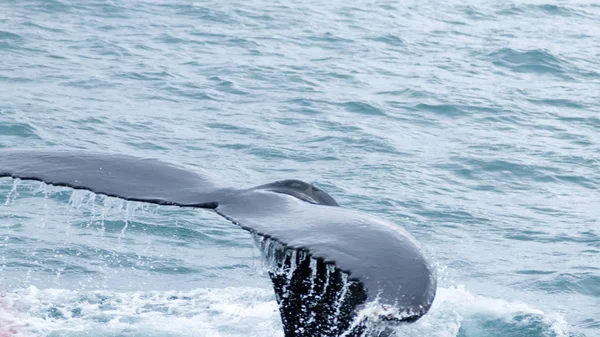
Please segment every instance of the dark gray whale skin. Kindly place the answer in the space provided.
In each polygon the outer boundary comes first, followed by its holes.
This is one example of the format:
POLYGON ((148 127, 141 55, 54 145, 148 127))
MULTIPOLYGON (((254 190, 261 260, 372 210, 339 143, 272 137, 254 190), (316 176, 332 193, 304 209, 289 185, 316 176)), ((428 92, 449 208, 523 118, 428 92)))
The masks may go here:
POLYGON ((25 180, 38 180, 48 184, 88 190, 96 193, 128 200, 159 204, 211 209, 260 238, 262 250, 266 257, 274 260, 280 272, 270 272, 281 314, 286 336, 362 336, 368 333, 365 321, 356 323, 359 310, 372 301, 397 308, 397 315, 381 316, 383 320, 414 322, 428 312, 435 297, 437 282, 434 268, 417 241, 407 232, 397 225, 361 212, 341 207, 331 196, 313 185, 297 180, 285 180, 250 188, 237 189, 223 185, 215 178, 207 174, 169 164, 155 159, 144 159, 125 155, 93 153, 75 150, 4 150, 0 151, 0 177, 10 177, 25 180))

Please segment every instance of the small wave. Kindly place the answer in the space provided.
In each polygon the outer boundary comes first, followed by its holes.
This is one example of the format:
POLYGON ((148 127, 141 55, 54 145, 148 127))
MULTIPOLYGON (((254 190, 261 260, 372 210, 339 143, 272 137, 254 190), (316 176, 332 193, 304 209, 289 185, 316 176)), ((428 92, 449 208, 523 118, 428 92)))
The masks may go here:
POLYGON ((179 97, 193 100, 204 101, 218 101, 218 99, 205 92, 203 89, 192 83, 188 83, 180 86, 168 85, 163 88, 167 93, 172 94, 171 96, 179 97))
POLYGON ((10 32, 6 31, 0 31, 0 51, 3 50, 9 50, 13 49, 16 50, 20 50, 20 46, 22 45, 25 40, 23 37, 15 33, 10 32))
POLYGON ((142 71, 140 72, 126 72, 118 75, 118 77, 134 80, 149 81, 156 81, 163 80, 169 77, 173 77, 173 75, 165 71, 157 72, 142 71))
POLYGON ((588 188, 593 190, 597 190, 597 187, 594 180, 588 178, 582 175, 566 175, 562 174, 564 175, 555 175, 554 178, 564 183, 574 184, 578 185, 582 187, 588 188))
MULTIPOLYGON (((0 75, 0 82, 13 83, 28 83, 37 82, 33 79, 19 76, 11 77, 0 75)), ((2 49, 3 45, 1 41, 0 44, 0 49, 2 49)))
POLYGON ((404 46, 405 44, 403 40, 397 36, 395 35, 388 34, 388 35, 379 36, 371 38, 370 39, 370 40, 384 43, 391 46, 404 46))
POLYGON ((24 22, 23 24, 24 26, 49 32, 55 33, 57 34, 66 32, 65 31, 65 30, 53 27, 48 27, 37 22, 24 22))
POLYGON ((236 95, 248 95, 249 93, 239 88, 233 81, 225 80, 219 77, 213 77, 209 79, 217 82, 216 86, 215 86, 218 91, 225 93, 236 95))
POLYGON ((364 115, 374 115, 385 116, 384 112, 375 106, 368 103, 355 101, 352 101, 341 104, 347 111, 364 115))
POLYGON ((256 129, 249 127, 242 126, 234 124, 226 123, 222 123, 210 122, 205 124, 205 126, 211 129, 219 130, 219 132, 234 133, 242 133, 250 135, 257 135, 260 133, 256 129))
POLYGON ((529 102, 539 105, 561 108, 585 109, 585 106, 579 103, 569 99, 549 98, 547 99, 528 99, 529 102))
POLYGON ((582 327, 590 329, 595 329, 600 328, 600 320, 598 319, 586 319, 582 321, 582 327))
POLYGON ((322 43, 329 48, 334 48, 334 49, 346 44, 354 43, 354 40, 348 39, 341 37, 329 32, 319 35, 313 35, 305 37, 307 40, 312 41, 318 43, 322 43))
POLYGON ((265 47, 256 42, 252 40, 243 38, 235 37, 231 37, 224 41, 224 45, 228 45, 233 47, 246 49, 247 51, 252 52, 252 51, 260 53, 257 49, 257 48, 261 48, 265 47))
POLYGON ((552 4, 536 4, 518 5, 512 4, 505 8, 500 9, 496 14, 503 15, 533 15, 537 16, 541 15, 548 16, 561 16, 565 17, 576 16, 580 16, 579 12, 573 9, 563 6, 556 5, 552 4))
POLYGON ((428 98, 433 97, 436 95, 434 94, 426 91, 407 88, 408 89, 400 90, 384 91, 376 92, 376 95, 390 96, 395 97, 418 98, 428 98))
POLYGON ((573 293, 591 296, 593 297, 600 298, 600 276, 592 275, 589 273, 576 273, 578 274, 563 273, 544 280, 538 281, 531 285, 531 288, 538 290, 543 290, 549 293, 573 293))
POLYGON ((553 175, 559 172, 557 168, 550 166, 545 166, 529 164, 526 164, 519 161, 511 161, 495 159, 488 160, 482 159, 456 157, 454 159, 460 162, 463 162, 467 167, 462 169, 468 169, 472 174, 489 175, 499 175, 504 176, 508 173, 516 177, 523 179, 530 179, 534 181, 541 182, 555 181, 553 175))
POLYGON ((127 14, 128 8, 120 5, 116 2, 108 2, 104 1, 97 4, 93 3, 82 3, 86 5, 80 7, 88 10, 90 14, 97 17, 106 18, 111 18, 128 19, 129 17, 127 14))
POLYGON ((509 48, 503 48, 487 55, 487 59, 497 66, 510 69, 515 72, 528 73, 552 74, 565 76, 564 63, 548 51, 544 50, 536 50, 520 51, 509 48))
POLYGON ((153 39, 155 41, 168 44, 183 44, 189 42, 188 40, 166 33, 164 33, 159 36, 153 39))
POLYGON ((11 136, 24 138, 28 138, 41 139, 37 134, 35 128, 28 124, 18 123, 2 123, 0 126, 0 137, 5 136, 11 136))
POLYGON ((15 33, 10 32, 6 31, 0 31, 0 41, 11 40, 17 40, 19 41, 23 39, 21 36, 15 33))
POLYGON ((80 80, 70 81, 63 83, 63 85, 73 87, 86 89, 109 88, 114 86, 115 85, 111 83, 103 80, 97 79, 89 79, 87 80, 80 80))
POLYGON ((546 14, 553 15, 566 16, 577 15, 576 11, 566 7, 552 4, 544 4, 540 5, 529 5, 528 7, 529 9, 545 13, 546 14))
POLYGON ((192 2, 194 3, 184 5, 175 3, 171 4, 170 3, 162 4, 158 5, 164 8, 174 10, 178 14, 192 17, 197 20, 202 21, 206 21, 216 23, 223 23, 231 25, 237 24, 233 17, 229 12, 216 10, 202 3, 198 2, 192 2))
POLYGON ((568 117, 560 117, 558 118, 559 120, 564 122, 576 124, 586 127, 591 127, 595 129, 600 129, 600 118, 595 116, 591 116, 587 117, 583 116, 570 116, 568 117))
MULTIPOLYGON (((459 9, 461 13, 463 13, 469 18, 475 20, 485 20, 491 18, 490 14, 485 11, 481 8, 471 5, 466 5, 462 6, 458 6, 457 9, 459 9)), ((451 22, 446 21, 446 22, 454 24, 465 25, 467 25, 467 23, 462 21, 458 22, 455 21, 451 22)))
POLYGON ((461 116, 467 114, 463 110, 453 105, 443 104, 437 105, 433 105, 421 103, 414 107, 419 110, 424 111, 432 112, 439 115, 451 117, 461 116))
POLYGON ((45 1, 38 1, 39 5, 34 5, 30 8, 35 11, 46 12, 44 13, 70 12, 74 7, 68 5, 61 1, 57 0, 49 0, 45 1))
POLYGON ((534 270, 533 270, 520 270, 515 272, 518 274, 531 275, 550 275, 556 273, 555 271, 534 270))

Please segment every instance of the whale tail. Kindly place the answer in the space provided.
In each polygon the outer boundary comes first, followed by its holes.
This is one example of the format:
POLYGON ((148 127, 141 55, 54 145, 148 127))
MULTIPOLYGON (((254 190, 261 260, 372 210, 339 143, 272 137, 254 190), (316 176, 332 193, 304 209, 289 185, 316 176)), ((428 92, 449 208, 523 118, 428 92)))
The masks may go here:
MULTIPOLYGON (((430 309, 436 290, 435 271, 416 240, 399 226, 363 213, 340 207, 332 197, 317 187, 298 180, 284 180, 252 188, 238 189, 224 186, 209 174, 196 172, 153 159, 144 159, 123 155, 102 154, 76 151, 15 150, 0 150, 0 176, 41 181, 48 184, 88 190, 96 193, 128 200, 159 204, 211 209, 254 235, 270 267, 269 272, 279 306, 286 337, 331 336, 357 336, 372 335, 369 324, 373 321, 414 322, 430 309), (369 316, 362 313, 370 302, 382 305, 369 316)), ((377 330, 376 336, 385 336, 388 330, 377 330)))

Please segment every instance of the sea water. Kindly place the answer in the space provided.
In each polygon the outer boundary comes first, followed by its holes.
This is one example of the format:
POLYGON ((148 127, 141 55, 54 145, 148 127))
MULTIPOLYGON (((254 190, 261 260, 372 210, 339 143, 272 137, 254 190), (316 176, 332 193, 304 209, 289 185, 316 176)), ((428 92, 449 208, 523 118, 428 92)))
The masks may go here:
MULTIPOLYGON (((430 313, 418 322, 398 329, 398 336, 480 337, 495 336, 600 336, 600 5, 593 1, 526 0, 512 1, 352 1, 0 0, 0 147, 84 149, 156 158, 216 173, 227 186, 248 187, 288 178, 300 179, 319 185, 342 205, 388 219, 412 233, 428 250, 439 270, 439 291, 430 313)), ((273 291, 252 236, 208 211, 146 205, 37 183, 0 178, 0 325, 8 335, 30 336, 283 336, 273 291)))

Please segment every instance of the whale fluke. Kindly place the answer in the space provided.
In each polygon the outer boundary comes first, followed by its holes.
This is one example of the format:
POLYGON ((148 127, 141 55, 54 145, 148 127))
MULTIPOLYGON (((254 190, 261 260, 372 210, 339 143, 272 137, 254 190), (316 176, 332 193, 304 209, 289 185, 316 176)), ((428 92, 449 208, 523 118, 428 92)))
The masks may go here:
POLYGON ((253 234, 269 266, 269 275, 273 283, 286 337, 343 336, 383 336, 389 333, 382 322, 403 323, 414 322, 428 312, 435 296, 437 282, 434 268, 418 242, 407 232, 397 225, 361 212, 341 207, 329 194, 315 186, 298 180, 284 180, 255 187, 241 188, 229 187, 206 173, 183 168, 154 159, 145 159, 124 155, 94 153, 74 150, 65 151, 43 150, 4 150, 0 151, 0 176, 41 181, 48 184, 88 190, 96 193, 128 200, 178 206, 210 209, 253 234))

